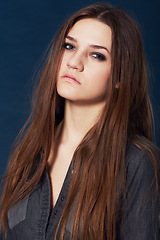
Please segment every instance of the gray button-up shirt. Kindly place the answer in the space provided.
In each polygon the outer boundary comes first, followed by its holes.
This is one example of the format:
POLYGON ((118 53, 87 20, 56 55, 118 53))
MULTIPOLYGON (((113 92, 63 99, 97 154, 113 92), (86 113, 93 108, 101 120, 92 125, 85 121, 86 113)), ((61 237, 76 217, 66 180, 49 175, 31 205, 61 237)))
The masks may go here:
MULTIPOLYGON (((152 197, 155 185, 151 188, 150 187, 154 177, 154 170, 152 164, 141 150, 132 144, 128 144, 126 155, 126 163, 127 185, 128 192, 125 201, 122 206, 122 217, 117 224, 117 240, 156 240, 160 239, 160 230, 158 216, 160 209, 160 196, 156 197, 155 205, 152 201, 152 197), (142 198, 147 200, 143 207, 143 201, 141 202, 142 198)), ((69 168, 57 202, 52 211, 50 211, 50 183, 47 171, 45 170, 35 190, 25 199, 9 210, 8 215, 9 230, 8 231, 7 240, 50 240, 54 238, 57 227, 64 208, 68 193, 72 171, 72 163, 69 168)), ((73 220, 74 210, 74 206, 72 210, 66 226, 64 240, 69 240, 73 220)), ((0 239, 4 240, 4 236, 0 235, 0 239)))

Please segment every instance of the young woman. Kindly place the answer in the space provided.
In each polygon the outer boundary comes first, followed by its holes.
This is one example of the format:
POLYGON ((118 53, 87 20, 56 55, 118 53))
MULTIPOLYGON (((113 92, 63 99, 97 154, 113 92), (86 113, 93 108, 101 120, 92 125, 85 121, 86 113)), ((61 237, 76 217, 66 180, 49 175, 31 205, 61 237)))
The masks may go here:
POLYGON ((99 239, 116 240, 159 239, 159 213, 160 205, 159 182, 159 151, 152 142, 152 110, 148 93, 147 82, 147 72, 140 30, 134 20, 123 11, 107 4, 94 4, 80 10, 74 14, 66 21, 57 34, 49 52, 45 65, 42 70, 39 85, 37 89, 34 101, 32 114, 22 130, 8 164, 3 191, 0 201, 1 207, 0 219, 1 233, 1 239, 13 240, 50 239, 72 239, 95 240, 99 239))

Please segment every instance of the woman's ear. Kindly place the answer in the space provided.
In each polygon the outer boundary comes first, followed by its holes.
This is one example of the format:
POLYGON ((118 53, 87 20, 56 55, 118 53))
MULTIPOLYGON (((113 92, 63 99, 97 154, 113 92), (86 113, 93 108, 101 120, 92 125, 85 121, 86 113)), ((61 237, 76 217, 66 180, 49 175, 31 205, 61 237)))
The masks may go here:
POLYGON ((119 88, 120 84, 120 82, 117 82, 115 86, 117 89, 119 88))

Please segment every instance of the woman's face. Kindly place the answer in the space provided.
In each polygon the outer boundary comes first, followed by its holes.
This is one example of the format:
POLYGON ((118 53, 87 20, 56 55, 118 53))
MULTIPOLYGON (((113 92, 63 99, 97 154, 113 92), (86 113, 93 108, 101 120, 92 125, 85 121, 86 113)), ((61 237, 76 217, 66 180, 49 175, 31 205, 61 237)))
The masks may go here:
POLYGON ((62 56, 60 67, 57 80, 57 90, 58 94, 68 100, 73 101, 76 103, 90 104, 94 104, 104 102, 107 86, 107 82, 109 81, 111 70, 111 53, 112 35, 110 27, 103 23, 95 19, 82 19, 75 24, 69 32, 65 40, 64 48, 64 52, 62 56))

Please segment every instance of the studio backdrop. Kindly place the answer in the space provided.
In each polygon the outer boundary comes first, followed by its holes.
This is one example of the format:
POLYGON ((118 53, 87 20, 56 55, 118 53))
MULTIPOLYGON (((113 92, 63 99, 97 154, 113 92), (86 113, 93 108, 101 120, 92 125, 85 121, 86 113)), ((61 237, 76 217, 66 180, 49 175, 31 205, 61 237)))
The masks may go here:
MULTIPOLYGON (((70 0, 66 1, 58 0, 8 0, 4 1, 0 0, 0 5, 0 176, 2 176, 5 170, 8 158, 13 142, 19 131, 29 116, 32 92, 34 84, 34 76, 46 50, 55 33, 68 16, 78 9, 94 2, 90 0, 70 0)), ((158 146, 160 146, 160 59, 160 19, 159 8, 160 4, 159 0, 109 0, 110 3, 117 6, 120 6, 128 11, 140 24, 144 41, 145 50, 150 70, 150 81, 149 85, 151 98, 155 117, 156 129, 156 141, 158 146)))

